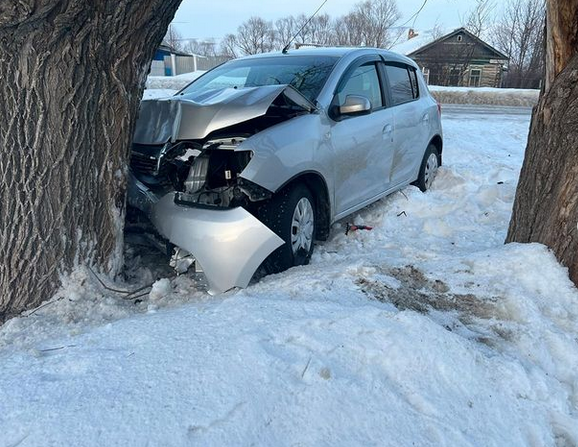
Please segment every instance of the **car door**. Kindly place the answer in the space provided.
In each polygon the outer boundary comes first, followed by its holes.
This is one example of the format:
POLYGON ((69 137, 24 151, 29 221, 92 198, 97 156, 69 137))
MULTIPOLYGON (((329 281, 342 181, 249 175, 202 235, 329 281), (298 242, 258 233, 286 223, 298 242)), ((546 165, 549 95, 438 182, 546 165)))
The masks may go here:
POLYGON ((387 189, 390 182, 390 174, 393 157, 393 121, 392 112, 387 108, 383 81, 378 68, 379 59, 377 57, 370 60, 364 59, 353 63, 345 73, 336 90, 334 99, 330 108, 331 124, 331 142, 334 153, 334 176, 336 215, 341 215, 360 207, 387 189), (371 103, 371 113, 348 116, 339 115, 339 106, 344 104, 349 95, 366 97, 371 103))
POLYGON ((391 176, 392 186, 396 186, 414 181, 426 147, 426 142, 429 126, 429 113, 423 109, 423 105, 419 100, 419 91, 415 69, 405 64, 399 63, 385 62, 385 70, 387 78, 389 99, 394 121, 394 152, 391 176))

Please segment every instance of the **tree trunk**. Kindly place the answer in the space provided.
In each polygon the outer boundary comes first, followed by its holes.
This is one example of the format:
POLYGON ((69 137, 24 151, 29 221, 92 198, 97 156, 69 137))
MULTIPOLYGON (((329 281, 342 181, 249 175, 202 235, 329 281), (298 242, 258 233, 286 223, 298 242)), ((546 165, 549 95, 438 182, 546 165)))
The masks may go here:
POLYGON ((0 321, 51 297, 59 285, 59 279, 76 265, 88 263, 105 272, 115 274, 121 266, 122 258, 127 162, 134 125, 150 62, 181 0, 22 0, 0 3, 0 321))
POLYGON ((528 145, 514 204, 513 213, 506 242, 540 242, 551 248, 561 263, 568 267, 571 279, 578 285, 578 89, 578 0, 548 0, 546 48, 546 81, 539 103, 534 110, 528 145))

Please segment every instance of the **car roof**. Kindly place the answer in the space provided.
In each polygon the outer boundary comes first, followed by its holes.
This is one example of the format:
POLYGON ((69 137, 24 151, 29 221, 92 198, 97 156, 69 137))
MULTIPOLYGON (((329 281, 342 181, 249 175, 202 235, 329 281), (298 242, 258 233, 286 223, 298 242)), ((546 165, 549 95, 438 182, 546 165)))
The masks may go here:
POLYGON ((416 67, 415 62, 403 55, 382 49, 367 47, 319 47, 315 48, 304 48, 289 50, 286 54, 279 51, 259 54, 244 57, 240 59, 254 59, 278 57, 305 56, 325 56, 341 58, 346 56, 353 55, 378 54, 383 56, 386 60, 407 63, 416 67))

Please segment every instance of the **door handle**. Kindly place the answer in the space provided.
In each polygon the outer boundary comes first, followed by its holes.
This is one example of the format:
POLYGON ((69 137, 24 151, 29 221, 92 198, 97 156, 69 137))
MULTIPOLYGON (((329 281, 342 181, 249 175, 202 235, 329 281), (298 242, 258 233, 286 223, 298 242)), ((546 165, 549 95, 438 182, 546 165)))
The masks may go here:
POLYGON ((393 127, 390 123, 383 128, 383 134, 389 135, 390 134, 393 132, 393 127))
POLYGON ((429 119, 430 119, 428 114, 426 114, 422 117, 422 121, 424 124, 428 124, 429 123, 429 119))

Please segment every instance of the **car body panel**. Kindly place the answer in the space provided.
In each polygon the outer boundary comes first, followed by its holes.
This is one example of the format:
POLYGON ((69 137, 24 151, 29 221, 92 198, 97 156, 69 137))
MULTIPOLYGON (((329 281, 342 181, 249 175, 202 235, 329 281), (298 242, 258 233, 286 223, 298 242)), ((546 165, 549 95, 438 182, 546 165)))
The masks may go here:
POLYGON ((292 88, 285 85, 270 85, 272 86, 252 87, 240 89, 230 88, 206 91, 202 94, 190 94, 160 99, 155 99, 142 101, 133 141, 137 144, 153 145, 186 140, 197 140, 202 139, 215 131, 265 115, 271 105, 285 90, 289 90, 289 98, 294 102, 298 101, 301 95, 292 88))
POLYGON ((136 179, 132 179, 128 194, 129 204, 138 208, 146 213, 159 233, 175 245, 191 253, 205 274, 209 287, 209 293, 214 294, 225 292, 236 287, 243 288, 247 286, 258 267, 274 250, 284 244, 283 240, 247 211, 240 207, 229 209, 190 207, 176 204, 174 192, 158 197, 143 184, 136 179))
POLYGON ((384 191, 390 187, 390 179, 393 157, 393 115, 390 109, 381 109, 367 115, 353 117, 331 124, 331 140, 334 156, 335 212, 342 213, 359 203, 369 199, 384 191))

